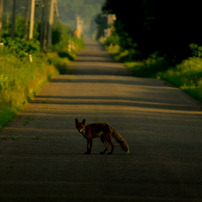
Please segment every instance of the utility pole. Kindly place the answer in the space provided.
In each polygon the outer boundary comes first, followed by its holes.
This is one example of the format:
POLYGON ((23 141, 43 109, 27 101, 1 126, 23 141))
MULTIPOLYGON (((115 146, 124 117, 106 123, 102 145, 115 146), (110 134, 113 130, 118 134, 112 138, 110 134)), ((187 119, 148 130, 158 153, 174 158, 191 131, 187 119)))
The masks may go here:
POLYGON ((27 35, 28 23, 29 7, 29 1, 31 0, 26 0, 25 13, 25 18, 24 31, 24 39, 27 39, 27 35))
POLYGON ((31 13, 30 22, 30 26, 29 39, 32 39, 33 37, 34 23, 35 8, 35 0, 31 0, 31 13))
POLYGON ((84 24, 83 20, 78 14, 76 17, 76 23, 77 31, 76 29, 77 33, 77 35, 80 39, 83 33, 84 25, 84 24))
POLYGON ((42 6, 42 15, 41 30, 40 37, 41 49, 44 50, 46 49, 47 39, 46 41, 47 30, 47 26, 48 18, 47 20, 48 8, 48 0, 44 0, 42 6))
POLYGON ((58 6, 58 2, 59 1, 55 0, 55 5, 56 15, 59 22, 60 22, 60 16, 58 6))
POLYGON ((52 28, 54 20, 54 8, 55 0, 51 0, 50 8, 49 23, 48 35, 47 46, 48 47, 51 45, 52 41, 52 28))
POLYGON ((12 19, 11 32, 11 37, 14 38, 15 36, 15 22, 16 8, 16 0, 13 0, 13 6, 12 19))
POLYGON ((0 34, 1 36, 1 31, 3 27, 3 0, 0 0, 0 34))

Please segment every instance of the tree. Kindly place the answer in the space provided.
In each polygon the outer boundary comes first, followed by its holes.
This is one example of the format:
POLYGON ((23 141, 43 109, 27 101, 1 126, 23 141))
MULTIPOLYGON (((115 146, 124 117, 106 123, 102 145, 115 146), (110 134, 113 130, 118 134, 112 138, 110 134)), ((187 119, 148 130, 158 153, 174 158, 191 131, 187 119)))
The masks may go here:
POLYGON ((34 38, 33 37, 34 22, 35 10, 35 0, 31 0, 31 10, 30 23, 29 38, 30 39, 34 38))
POLYGON ((100 37, 104 37, 105 34, 104 31, 105 30, 108 28, 107 23, 107 15, 103 13, 99 14, 98 14, 95 19, 95 21, 97 25, 97 32, 96 39, 99 39, 100 37))
POLYGON ((138 44, 138 48, 142 53, 143 57, 148 57, 148 55, 158 50, 161 55, 165 55, 173 57, 182 58, 189 56, 190 52, 189 48, 189 44, 194 42, 200 45, 202 44, 201 31, 200 25, 201 21, 200 10, 200 1, 196 0, 189 1, 175 0, 139 0, 131 1, 127 0, 123 1, 111 0, 107 0, 105 5, 103 9, 109 13, 112 13, 116 14, 118 20, 124 25, 123 28, 129 35, 133 40, 133 42, 138 44))
POLYGON ((12 17, 11 33, 11 37, 14 38, 15 36, 15 24, 16 10, 16 0, 13 0, 13 4, 12 17))
POLYGON ((29 18, 28 20, 29 10, 29 1, 31 0, 26 0, 25 11, 25 18, 24 22, 25 20, 24 29, 24 39, 28 38, 27 37, 28 22, 29 18))
POLYGON ((0 0, 0 34, 1 32, 1 31, 3 27, 3 0, 0 0))
POLYGON ((51 0, 50 7, 49 21, 48 36, 47 43, 47 47, 49 47, 51 45, 52 41, 52 28, 54 20, 54 6, 55 0, 51 0))
POLYGON ((48 19, 47 21, 48 13, 48 0, 44 0, 43 4, 42 5, 42 15, 41 30, 40 37, 41 49, 44 50, 46 49, 46 43, 47 27, 47 23, 48 19))

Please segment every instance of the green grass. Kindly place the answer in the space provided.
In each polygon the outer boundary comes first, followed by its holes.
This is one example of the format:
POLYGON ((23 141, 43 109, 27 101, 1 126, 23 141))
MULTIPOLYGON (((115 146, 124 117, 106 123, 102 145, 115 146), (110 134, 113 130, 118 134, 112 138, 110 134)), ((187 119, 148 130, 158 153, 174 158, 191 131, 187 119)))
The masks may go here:
POLYGON ((127 67, 133 72, 135 76, 144 77, 151 77, 156 78, 156 74, 157 72, 161 72, 165 70, 166 68, 166 62, 164 58, 162 57, 157 57, 153 58, 151 57, 147 59, 142 61, 129 62, 125 62, 126 67, 127 67))
POLYGON ((168 81, 169 82, 175 86, 180 88, 193 97, 199 100, 200 101, 202 101, 202 58, 192 57, 183 61, 179 64, 169 68, 165 64, 165 62, 163 58, 152 59, 148 59, 144 61, 134 62, 126 62, 125 65, 133 72, 135 76, 144 77, 151 77, 168 81))
POLYGON ((0 131, 5 124, 6 126, 6 123, 12 120, 15 116, 17 112, 18 111, 14 108, 12 108, 4 106, 0 106, 0 131))
POLYGON ((69 68, 70 60, 66 57, 61 57, 55 52, 51 52, 53 53, 49 53, 48 60, 49 64, 53 64, 58 70, 60 74, 65 74, 66 72, 69 68))
POLYGON ((111 46, 106 49, 111 53, 115 60, 120 62, 124 62, 126 66, 133 72, 135 76, 142 77, 149 77, 166 80, 175 86, 180 88, 187 93, 198 100, 202 102, 202 58, 198 57, 191 57, 183 61, 179 64, 174 65, 171 67, 169 66, 164 57, 159 57, 157 53, 152 54, 147 59, 140 61, 128 61, 126 55, 127 51, 123 52, 119 51, 121 50, 119 45, 111 46))
MULTIPOLYGON (((56 43, 47 51, 52 51, 51 53, 49 52, 44 56, 40 51, 40 42, 35 39, 31 40, 26 40, 19 38, 12 39, 8 37, 1 35, 0 42, 4 42, 4 46, 0 46, 0 129, 9 121, 15 116, 18 111, 22 109, 29 100, 34 96, 35 96, 44 83, 55 75, 60 73, 62 74, 66 73, 66 72, 69 67, 70 60, 74 60, 76 56, 77 50, 84 48, 84 44, 83 40, 75 36, 71 37, 71 41, 72 47, 70 51, 68 47, 70 39, 65 27, 60 23, 61 27, 55 29, 56 33, 59 33, 60 37, 56 38, 56 43), (30 53, 33 58, 33 62, 30 62, 29 57, 30 53)), ((24 124, 25 125, 29 124, 30 120, 26 120, 24 124)))
POLYGON ((54 75, 59 73, 53 65, 48 65, 45 57, 39 55, 37 56, 33 56, 33 64, 29 61, 28 57, 19 58, 13 54, 7 53, 0 49, 0 62, 1 60, 0 67, 0 128, 2 127, 15 116, 18 111, 23 108, 23 107, 39 90, 44 83, 54 75))
POLYGON ((174 85, 180 88, 189 94, 193 97, 201 101, 202 101, 202 58, 194 57, 193 57, 183 61, 183 62, 179 64, 174 67, 168 69, 167 71, 163 72, 159 72, 157 73, 157 77, 168 81, 174 85))

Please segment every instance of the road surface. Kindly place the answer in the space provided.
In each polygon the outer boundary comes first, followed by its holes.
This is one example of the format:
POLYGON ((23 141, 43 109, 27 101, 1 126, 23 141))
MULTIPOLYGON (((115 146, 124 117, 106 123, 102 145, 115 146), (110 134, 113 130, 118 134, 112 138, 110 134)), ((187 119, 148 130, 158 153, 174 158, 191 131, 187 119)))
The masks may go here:
POLYGON ((72 63, 71 68, 65 75, 59 75, 41 89, 40 93, 19 113, 17 117, 4 128, 0 133, 0 201, 60 201, 138 201, 202 201, 202 118, 201 105, 196 101, 178 89, 161 80, 134 77, 122 64, 113 62, 108 53, 96 42, 88 42, 85 49, 79 53, 76 61, 72 63), (116 143, 114 155, 100 155, 99 152, 103 150, 103 145, 98 138, 93 141, 92 155, 85 155, 86 147, 86 141, 75 129, 75 118, 86 119, 87 123, 96 122, 107 122, 119 131, 129 144, 130 148, 130 154, 125 154, 116 143))

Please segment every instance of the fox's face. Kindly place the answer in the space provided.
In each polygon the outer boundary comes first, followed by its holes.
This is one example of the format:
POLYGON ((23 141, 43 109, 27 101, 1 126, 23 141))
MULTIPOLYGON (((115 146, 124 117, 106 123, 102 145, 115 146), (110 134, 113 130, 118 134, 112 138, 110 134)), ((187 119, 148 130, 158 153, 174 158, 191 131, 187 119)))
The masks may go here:
POLYGON ((84 119, 83 121, 79 122, 78 119, 75 119, 76 128, 77 128, 80 133, 85 133, 85 124, 86 120, 84 119))

